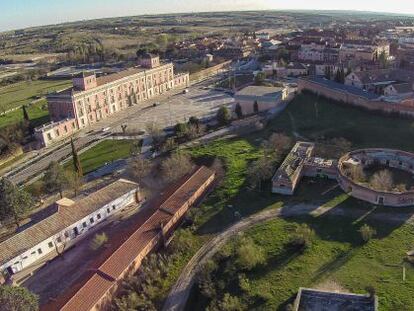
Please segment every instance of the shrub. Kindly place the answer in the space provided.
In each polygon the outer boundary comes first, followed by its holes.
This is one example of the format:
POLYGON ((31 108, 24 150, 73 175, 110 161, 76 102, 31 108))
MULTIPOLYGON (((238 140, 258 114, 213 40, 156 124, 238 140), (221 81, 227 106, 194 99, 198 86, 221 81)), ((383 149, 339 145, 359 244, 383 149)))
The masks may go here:
POLYGON ((308 248, 312 244, 315 234, 314 230, 310 228, 307 224, 302 224, 296 228, 295 231, 292 236, 290 242, 290 244, 299 248, 304 249, 308 248))
POLYGON ((372 237, 376 235, 376 231, 375 229, 371 227, 366 224, 364 224, 359 230, 361 237, 364 242, 368 242, 372 237))
POLYGON ((90 244, 90 248, 93 250, 97 250, 107 243, 108 239, 107 235, 104 233, 100 233, 102 234, 96 234, 90 244))

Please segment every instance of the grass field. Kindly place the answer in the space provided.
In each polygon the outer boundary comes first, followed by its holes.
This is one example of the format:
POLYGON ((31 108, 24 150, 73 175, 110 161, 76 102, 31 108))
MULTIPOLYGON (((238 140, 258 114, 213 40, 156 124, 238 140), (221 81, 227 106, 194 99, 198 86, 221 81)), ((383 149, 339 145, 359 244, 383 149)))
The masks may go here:
MULTIPOLYGON (((386 208, 380 208, 349 197, 338 189, 323 195, 324 191, 336 184, 330 181, 305 179, 292 198, 274 195, 267 191, 261 193, 247 189, 245 172, 250 162, 260 155, 260 142, 275 131, 284 132, 299 140, 323 141, 327 139, 343 137, 352 142, 352 148, 385 147, 414 151, 414 121, 390 117, 336 104, 306 93, 297 97, 282 114, 275 118, 264 131, 239 139, 216 141, 208 145, 195 148, 190 153, 201 160, 217 156, 225 162, 226 174, 222 183, 209 197, 195 214, 195 222, 198 234, 215 233, 235 221, 234 211, 239 211, 242 217, 269 208, 283 208, 291 203, 308 203, 333 207, 332 211, 338 206, 355 211, 350 217, 338 217, 329 212, 317 218, 312 217, 277 220, 255 227, 247 232, 266 252, 266 264, 246 273, 250 284, 249 291, 242 291, 234 280, 219 269, 213 281, 222 288, 221 293, 228 292, 234 296, 238 296, 249 309, 260 310, 283 310, 294 296, 300 286, 316 286, 327 281, 333 281, 349 291, 366 294, 366 287, 373 286, 379 298, 380 310, 414 310, 414 303, 411 294, 414 289, 414 268, 407 263, 407 280, 402 282, 402 265, 405 252, 411 249, 414 238, 413 226, 404 224, 404 219, 399 223, 391 224, 372 220, 378 212, 391 212, 386 208), (285 246, 295 224, 305 222, 316 231, 316 241, 304 254, 290 253, 285 246), (377 236, 367 244, 362 243, 358 228, 366 223, 377 230, 377 236)), ((186 310, 203 310, 208 306, 195 287, 186 310)), ((412 209, 408 209, 407 217, 411 216, 412 209)))
MULTIPOLYGON (((28 107, 27 110, 30 120, 32 120, 34 126, 36 127, 48 122, 50 120, 46 102, 46 100, 42 100, 28 107)), ((18 123, 23 121, 23 113, 22 108, 14 111, 0 117, 0 128, 10 125, 18 123)))
MULTIPOLYGON (((5 87, 0 88, 0 109, 5 110, 11 109, 22 105, 29 104, 39 96, 44 96, 51 92, 63 89, 71 85, 70 81, 50 81, 38 80, 36 81, 19 83, 5 87)), ((40 100, 28 108, 28 113, 31 120, 34 120, 35 126, 39 125, 48 121, 48 113, 45 100, 40 100)), ((0 117, 0 128, 23 120, 23 114, 20 108, 17 110, 0 117)))
MULTIPOLYGON (((106 163, 112 162, 116 160, 129 157, 130 155, 131 146, 133 145, 134 141, 130 140, 104 140, 95 146, 81 154, 80 155, 80 159, 82 166, 84 174, 91 172, 102 166, 106 163)), ((72 163, 70 160, 64 167, 68 167, 72 165, 72 163)))
MULTIPOLYGON (((412 265, 406 264, 406 281, 402 281, 402 261, 406 251, 411 249, 414 236, 414 230, 411 225, 397 226, 391 226, 367 220, 359 221, 355 218, 333 218, 328 215, 317 218, 301 218, 285 220, 279 219, 255 227, 245 233, 265 250, 266 262, 250 271, 244 271, 249 282, 249 288, 242 291, 233 277, 221 269, 214 275, 215 283, 224 283, 223 292, 228 292, 232 295, 241 298, 249 310, 285 310, 285 306, 292 301, 299 287, 313 287, 325 284, 330 281, 349 291, 359 293, 366 293, 367 286, 373 286, 379 298, 379 310, 414 310, 414 302, 411 294, 414 289, 414 269, 412 265), (317 234, 312 246, 302 254, 295 250, 286 247, 295 224, 305 222, 313 228, 317 234), (377 230, 377 237, 366 244, 362 244, 358 229, 365 221, 377 230)), ((187 310, 205 310, 206 301, 194 289, 191 301, 187 310)), ((221 262, 219 267, 226 267, 226 262, 221 262)))
POLYGON ((269 128, 275 131, 280 131, 306 139, 313 141, 325 138, 334 138, 342 137, 352 142, 354 148, 379 147, 398 148, 403 150, 414 151, 414 142, 412 138, 414 134, 414 121, 412 120, 383 116, 372 112, 363 111, 352 107, 335 104, 323 98, 317 98, 316 96, 308 94, 298 95, 281 115, 274 119, 269 128))

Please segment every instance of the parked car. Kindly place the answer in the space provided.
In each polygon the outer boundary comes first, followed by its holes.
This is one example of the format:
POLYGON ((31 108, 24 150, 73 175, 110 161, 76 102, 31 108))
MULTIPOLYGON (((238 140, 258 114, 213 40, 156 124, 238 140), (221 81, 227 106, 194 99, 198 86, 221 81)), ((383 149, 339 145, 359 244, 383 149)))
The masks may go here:
POLYGON ((106 132, 110 131, 111 128, 109 127, 104 127, 106 128, 102 128, 102 132, 106 132))
POLYGON ((183 92, 183 94, 186 94, 190 91, 188 89, 184 89, 183 92))

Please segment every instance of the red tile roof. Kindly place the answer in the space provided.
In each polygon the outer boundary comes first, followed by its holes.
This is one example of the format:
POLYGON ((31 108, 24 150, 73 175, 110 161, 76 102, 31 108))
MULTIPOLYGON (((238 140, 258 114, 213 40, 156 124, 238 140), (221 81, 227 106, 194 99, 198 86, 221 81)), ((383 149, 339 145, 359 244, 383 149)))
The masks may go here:
MULTIPOLYGON (((69 311, 83 311, 89 310, 95 306, 105 297, 108 292, 118 285, 117 280, 121 279, 122 274, 130 268, 139 255, 143 257, 160 242, 160 224, 165 224, 174 221, 173 225, 178 223, 179 219, 173 220, 173 215, 180 211, 185 212, 192 203, 203 194, 193 197, 194 193, 201 188, 208 185, 213 181, 215 173, 209 169, 203 166, 198 168, 192 173, 182 178, 179 182, 165 191, 160 198, 154 200, 143 214, 141 219, 122 235, 118 237, 118 241, 110 239, 110 243, 114 243, 94 264, 92 270, 82 276, 76 285, 75 285, 55 301, 41 307, 42 311, 62 310, 69 311)), ((169 230, 168 235, 173 230, 169 230)), ((140 266, 139 262, 136 266, 140 266)))

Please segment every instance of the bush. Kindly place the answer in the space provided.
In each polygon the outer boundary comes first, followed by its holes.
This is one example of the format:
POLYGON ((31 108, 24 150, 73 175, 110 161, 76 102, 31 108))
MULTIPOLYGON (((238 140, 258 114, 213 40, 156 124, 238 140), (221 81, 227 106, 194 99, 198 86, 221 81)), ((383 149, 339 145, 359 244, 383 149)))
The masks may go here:
POLYGON ((224 106, 221 106, 217 112, 217 120, 218 124, 222 126, 227 125, 229 124, 231 120, 231 116, 230 112, 228 108, 224 106))
POLYGON ((90 244, 90 248, 93 250, 97 250, 107 243, 108 239, 107 235, 104 233, 100 234, 96 234, 90 244))
POLYGON ((365 243, 369 241, 372 237, 376 235, 376 230, 366 224, 364 224, 359 230, 362 239, 365 243))
POLYGON ((237 242, 236 254, 236 258, 235 262, 241 269, 246 270, 250 270, 256 267, 257 265, 265 263, 266 257, 264 251, 260 246, 256 245, 254 241, 250 238, 242 238, 237 242))
POLYGON ((373 175, 370 180, 370 184, 373 189, 380 191, 389 191, 393 189, 393 182, 392 173, 388 170, 385 169, 378 172, 373 175))
POLYGON ((290 244, 301 249, 305 249, 309 247, 312 244, 315 234, 314 230, 310 228, 307 224, 302 224, 296 228, 291 238, 290 244))

